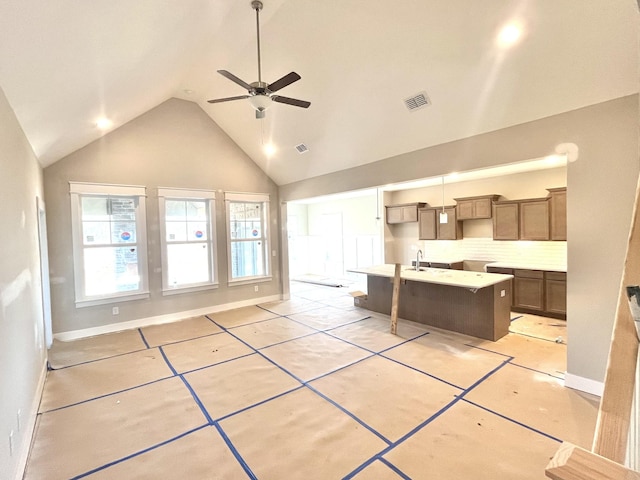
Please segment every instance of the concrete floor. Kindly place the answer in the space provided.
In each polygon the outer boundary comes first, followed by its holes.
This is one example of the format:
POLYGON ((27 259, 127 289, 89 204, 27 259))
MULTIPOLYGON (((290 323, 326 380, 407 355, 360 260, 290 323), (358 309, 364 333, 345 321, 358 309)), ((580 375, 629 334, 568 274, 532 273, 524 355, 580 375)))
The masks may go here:
POLYGON ((388 333, 390 318, 354 307, 348 289, 293 282, 292 299, 66 343, 56 341, 49 357, 55 369, 48 373, 25 478, 50 480, 74 478, 121 479, 238 479, 247 478, 270 479, 543 479, 545 466, 563 440, 589 448, 594 429, 599 399, 563 387, 567 344, 553 341, 560 336, 566 341, 563 321, 513 314, 512 333, 493 343, 401 320, 397 337, 388 333))

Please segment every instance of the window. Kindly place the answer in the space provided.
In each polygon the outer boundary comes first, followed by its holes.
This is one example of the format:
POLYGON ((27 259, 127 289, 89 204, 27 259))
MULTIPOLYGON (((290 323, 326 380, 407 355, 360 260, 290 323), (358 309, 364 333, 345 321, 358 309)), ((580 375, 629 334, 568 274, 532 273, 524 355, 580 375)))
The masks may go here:
POLYGON ((72 230, 76 300, 76 307, 89 306, 148 297, 145 203, 145 187, 139 187, 80 183, 70 182, 70 188, 72 211, 72 230))
POLYGON ((160 221, 162 237, 163 294, 181 293, 217 287, 215 229, 215 193, 210 191, 200 191, 158 188, 160 221))
POLYGON ((225 193, 225 199, 227 214, 228 229, 229 275, 229 282, 249 282, 259 280, 267 280, 271 278, 268 258, 269 246, 268 242, 269 196, 264 194, 225 193))

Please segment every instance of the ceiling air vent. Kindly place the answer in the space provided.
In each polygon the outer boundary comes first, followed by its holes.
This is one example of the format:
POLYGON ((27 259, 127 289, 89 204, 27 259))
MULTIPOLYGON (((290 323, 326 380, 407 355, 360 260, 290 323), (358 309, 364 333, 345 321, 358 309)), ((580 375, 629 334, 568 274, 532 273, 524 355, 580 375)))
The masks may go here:
POLYGON ((300 144, 295 146, 295 147, 299 154, 302 154, 307 152, 308 151, 309 151, 308 147, 303 143, 300 144))
POLYGON ((417 94, 404 100, 405 105, 409 111, 414 111, 425 107, 431 104, 428 96, 426 92, 421 92, 417 94))

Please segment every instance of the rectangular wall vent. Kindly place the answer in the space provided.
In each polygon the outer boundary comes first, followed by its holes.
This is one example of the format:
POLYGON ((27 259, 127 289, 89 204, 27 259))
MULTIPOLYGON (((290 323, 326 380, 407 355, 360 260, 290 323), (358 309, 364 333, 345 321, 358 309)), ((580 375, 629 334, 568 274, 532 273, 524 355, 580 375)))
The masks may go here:
POLYGON ((430 100, 426 92, 421 92, 417 94, 404 100, 405 105, 409 111, 414 111, 425 107, 431 104, 430 100))
POLYGON ((303 143, 300 144, 295 146, 295 147, 299 154, 301 154, 305 153, 309 150, 307 146, 303 143))

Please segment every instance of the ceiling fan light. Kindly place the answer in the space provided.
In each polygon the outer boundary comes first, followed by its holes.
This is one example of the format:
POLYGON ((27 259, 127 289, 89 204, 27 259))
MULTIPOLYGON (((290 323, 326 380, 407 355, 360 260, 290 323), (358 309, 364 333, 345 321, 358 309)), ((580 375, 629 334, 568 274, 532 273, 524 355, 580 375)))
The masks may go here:
POLYGON ((261 94, 257 94, 249 97, 249 101, 254 108, 258 111, 263 111, 267 109, 271 105, 272 101, 268 95, 261 94))

